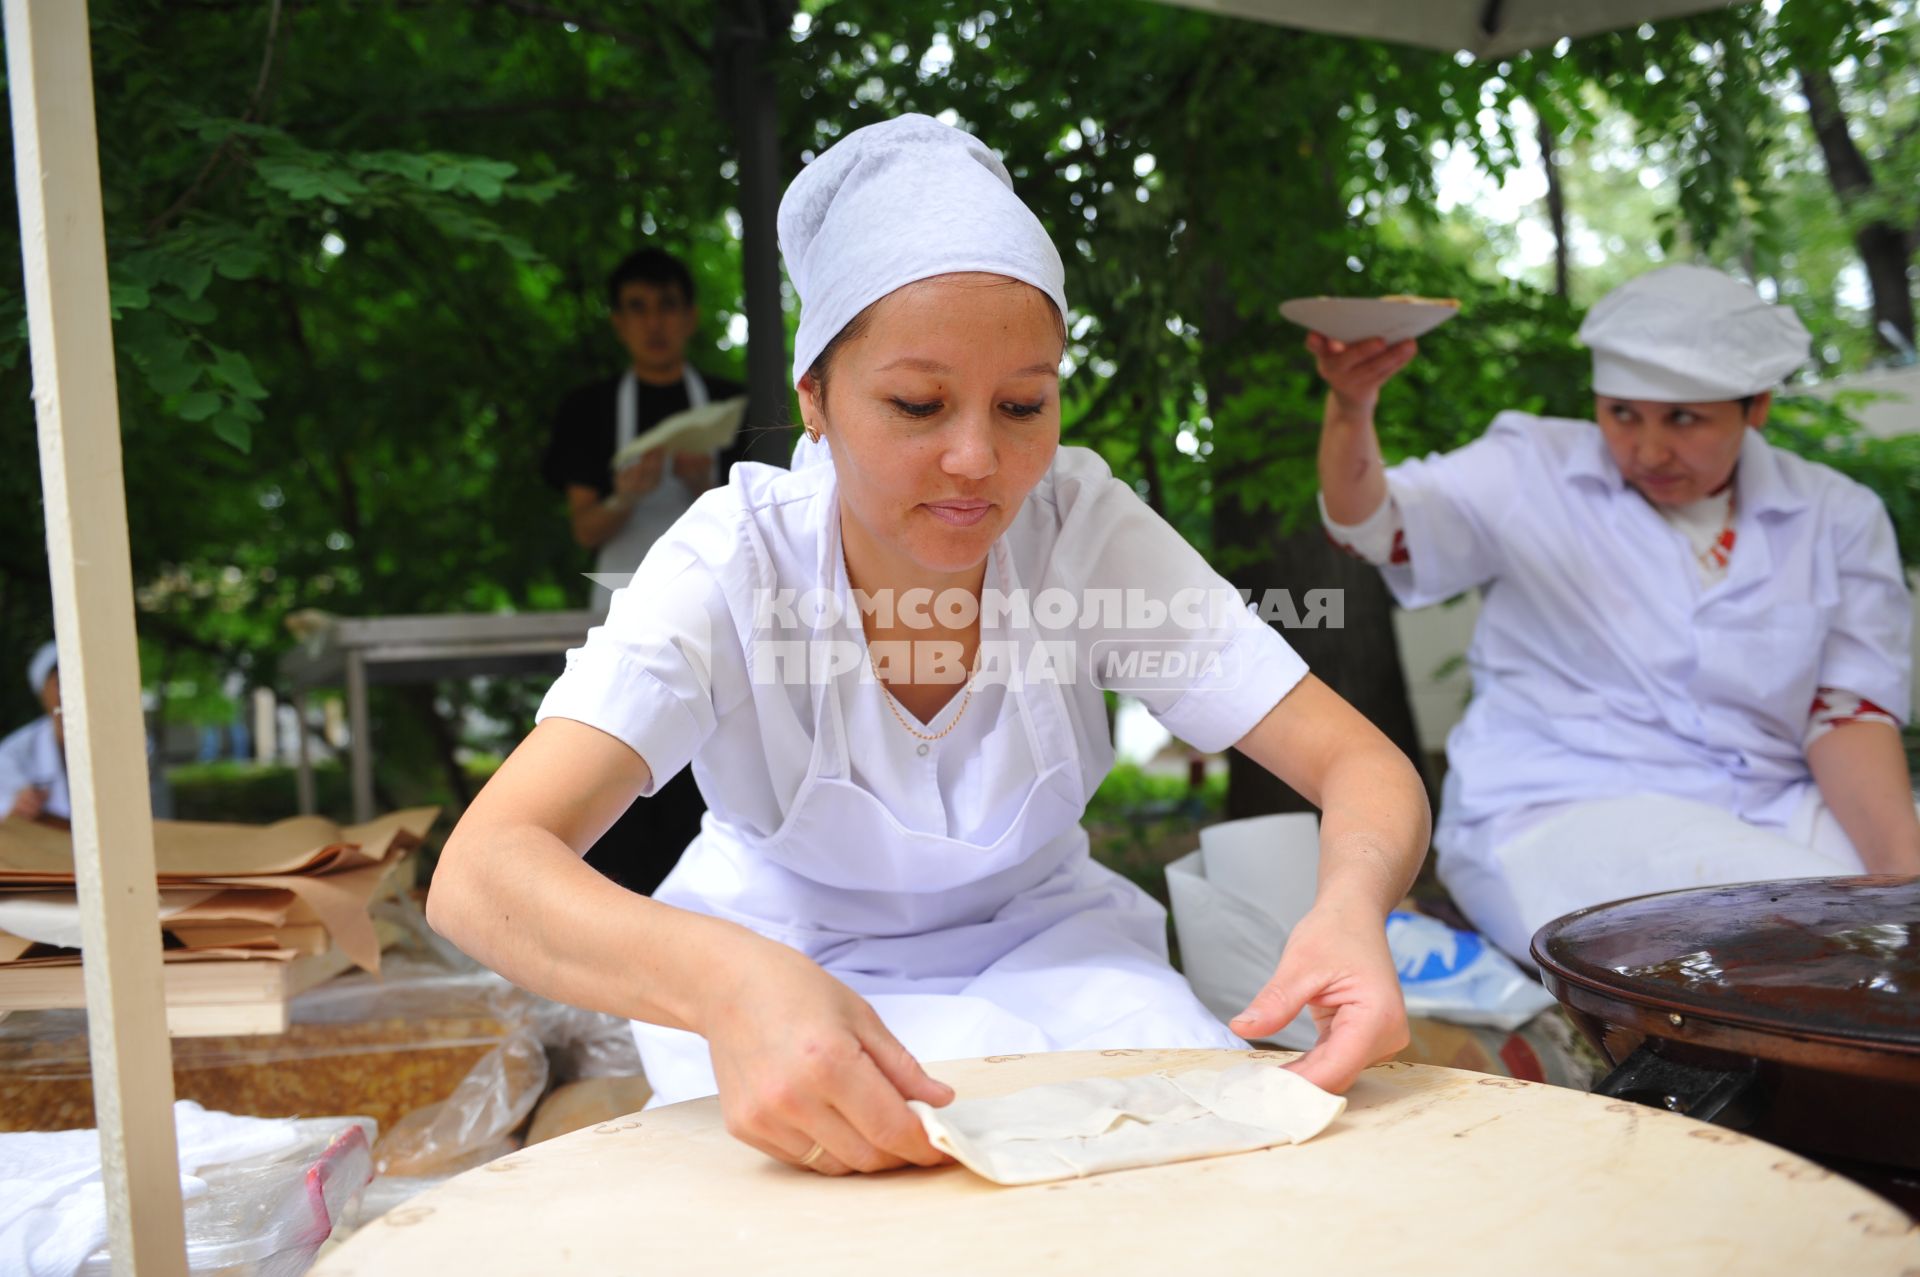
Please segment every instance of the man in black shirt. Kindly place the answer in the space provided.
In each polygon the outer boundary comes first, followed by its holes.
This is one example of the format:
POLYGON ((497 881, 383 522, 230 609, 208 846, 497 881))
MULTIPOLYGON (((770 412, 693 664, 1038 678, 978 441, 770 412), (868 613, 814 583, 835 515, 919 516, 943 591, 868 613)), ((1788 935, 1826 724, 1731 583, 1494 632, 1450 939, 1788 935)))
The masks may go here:
MULTIPOLYGON (((654 542, 708 488, 721 481, 730 453, 669 453, 657 449, 615 473, 610 461, 621 446, 675 413, 743 394, 738 383, 702 374, 686 361, 686 350, 698 324, 693 279, 683 263, 661 250, 646 248, 629 255, 614 271, 608 283, 612 327, 630 357, 627 371, 573 390, 560 404, 543 464, 543 476, 566 496, 574 539, 596 553, 593 608, 603 616, 611 599, 608 577, 625 582, 654 542)), ((704 804, 688 768, 650 797, 638 800, 588 854, 588 862, 629 889, 651 894, 698 831, 704 804)))

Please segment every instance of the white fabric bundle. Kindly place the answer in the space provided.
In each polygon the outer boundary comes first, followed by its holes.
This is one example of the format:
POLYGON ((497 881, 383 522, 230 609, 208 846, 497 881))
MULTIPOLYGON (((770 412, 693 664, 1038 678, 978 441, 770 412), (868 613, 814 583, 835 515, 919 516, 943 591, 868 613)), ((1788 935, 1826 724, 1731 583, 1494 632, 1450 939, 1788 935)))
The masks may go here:
POLYGON ((1251 1062, 1224 1071, 1202 1070, 1127 1078, 1094 1078, 1033 1087, 998 1097, 957 1101, 941 1109, 910 1101, 933 1145, 983 1177, 1004 1185, 1028 1185, 1304 1142, 1325 1129, 1345 1109, 1346 1099, 1324 1092, 1296 1074, 1275 1065, 1251 1062))
POLYGON ((1772 389, 1809 358, 1811 339, 1798 317, 1788 307, 1768 304, 1752 287, 1717 270, 1681 265, 1649 272, 1615 289, 1591 309, 1579 333, 1593 355, 1593 390, 1599 395, 1660 402, 1703 403, 1737 400, 1772 389))
POLYGON ((787 270, 802 303, 792 374, 796 385, 831 340, 866 307, 907 284, 944 274, 968 272, 995 274, 1028 283, 1046 294, 1065 316, 1064 268, 1057 250, 1037 218, 1015 195, 1008 170, 979 139, 923 115, 909 114, 850 133, 804 168, 785 192, 778 215, 779 238, 787 270))
MULTIPOLYGON (((107 1238, 107 1210, 101 1175, 101 1148, 97 1130, 85 1129, 46 1133, 37 1132, 0 1135, 0 1273, 12 1277, 69 1277, 107 1238)), ((294 1145, 300 1136, 292 1119, 261 1119, 206 1111, 196 1102, 181 1100, 174 1108, 183 1198, 191 1199, 206 1191, 206 1183, 195 1174, 203 1168, 258 1157, 294 1145)))

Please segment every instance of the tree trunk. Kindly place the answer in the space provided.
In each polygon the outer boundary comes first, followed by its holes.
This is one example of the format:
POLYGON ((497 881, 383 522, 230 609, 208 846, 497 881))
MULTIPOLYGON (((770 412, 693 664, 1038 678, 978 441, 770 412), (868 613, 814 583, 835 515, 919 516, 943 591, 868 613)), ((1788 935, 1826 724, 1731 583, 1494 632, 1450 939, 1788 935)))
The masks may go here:
MULTIPOLYGON (((1304 619, 1308 590, 1339 590, 1338 627, 1285 629, 1283 635, 1317 675, 1379 728, 1426 774, 1392 622, 1392 601, 1376 568, 1335 550, 1315 520, 1298 531, 1282 535, 1270 510, 1249 510, 1231 495, 1236 486, 1233 474, 1223 473, 1216 481, 1212 521, 1215 546, 1259 551, 1256 562, 1229 575, 1236 587, 1251 590, 1256 603, 1268 589, 1285 589, 1304 619)), ((1238 751, 1229 754, 1228 819, 1267 813, 1312 810, 1310 802, 1238 751)), ((1213 351, 1230 351, 1245 337, 1246 321, 1234 305, 1224 269, 1216 265, 1203 316, 1203 339, 1213 351)), ((1245 389, 1227 359, 1216 356, 1206 361, 1206 391, 1213 414, 1245 389)), ((1293 430, 1310 431, 1318 427, 1296 422, 1293 430)), ((1268 423, 1266 429, 1286 429, 1281 423, 1268 423)))
POLYGON ((1565 202, 1556 150, 1556 137, 1544 115, 1537 111, 1537 138, 1547 185, 1546 204, 1554 242, 1554 275, 1556 296, 1565 299, 1570 295, 1570 271, 1565 202))
POLYGON ((717 0, 714 48, 720 101, 732 120, 739 168, 745 298, 748 327, 748 394, 752 416, 741 438, 722 460, 726 466, 739 459, 786 465, 793 449, 787 414, 789 383, 776 221, 784 178, 779 141, 777 88, 770 59, 772 40, 792 22, 793 0, 717 0))
MULTIPOLYGON (((1871 166, 1853 138, 1840 97, 1829 70, 1810 63, 1799 68, 1803 92, 1809 104, 1810 119, 1826 163, 1831 183, 1843 212, 1850 213, 1877 190, 1871 166)), ((1887 339, 1880 326, 1889 325, 1911 347, 1915 340, 1915 309, 1909 271, 1912 244, 1904 230, 1881 219, 1861 223, 1854 228, 1854 242, 1868 278, 1876 330, 1889 347, 1899 349, 1898 343, 1887 339)))

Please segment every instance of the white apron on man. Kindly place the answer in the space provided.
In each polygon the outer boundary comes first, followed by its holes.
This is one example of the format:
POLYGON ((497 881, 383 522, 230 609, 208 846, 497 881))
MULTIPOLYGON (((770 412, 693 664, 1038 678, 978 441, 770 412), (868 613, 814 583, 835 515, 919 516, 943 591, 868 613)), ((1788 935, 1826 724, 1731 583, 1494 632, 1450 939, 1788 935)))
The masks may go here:
MULTIPOLYGON (((651 546, 692 504, 695 498, 667 466, 658 485, 635 499, 621 528, 596 551, 595 575, 600 587, 593 594, 594 612, 604 616, 610 603, 612 590, 637 568, 651 546)), ((631 368, 623 376, 615 393, 615 456, 638 437, 638 380, 631 368)), ((690 410, 707 406, 711 397, 703 377, 689 363, 681 376, 690 410)))
MULTIPOLYGON (((1130 638, 1206 648, 1220 658, 1193 688, 1136 689, 1174 733, 1206 750, 1240 740, 1306 673, 1285 640, 1238 605, 1215 614, 1211 629, 1126 631, 1116 615, 1094 610, 1090 627, 1076 629, 1072 682, 980 680, 963 712, 960 691, 922 735, 959 721, 940 741, 926 741, 902 728, 870 673, 841 553, 834 469, 822 463, 791 472, 744 464, 660 542, 549 694, 539 713, 584 721, 625 740, 650 764, 655 788, 690 760, 710 811, 697 838, 655 899, 736 922, 805 953, 868 999, 908 1049, 925 1060, 1055 1049, 1237 1045, 1166 963, 1164 910, 1136 887, 1091 861, 1079 817, 1114 758, 1093 658, 1100 642, 1130 638), (834 678, 779 681, 778 644, 858 653, 834 678), (837 617, 763 606, 781 590, 828 592, 842 604, 837 617)), ((1054 588, 1082 601, 1136 590, 1165 599, 1188 587, 1230 588, 1088 450, 1064 447, 989 555, 985 588, 1036 597, 1054 588)), ((662 1104, 715 1089, 705 1043, 689 1033, 636 1024, 644 1066, 662 1104)), ((1033 669, 1038 631, 983 616, 982 651, 1015 652, 1013 669, 1033 669)))

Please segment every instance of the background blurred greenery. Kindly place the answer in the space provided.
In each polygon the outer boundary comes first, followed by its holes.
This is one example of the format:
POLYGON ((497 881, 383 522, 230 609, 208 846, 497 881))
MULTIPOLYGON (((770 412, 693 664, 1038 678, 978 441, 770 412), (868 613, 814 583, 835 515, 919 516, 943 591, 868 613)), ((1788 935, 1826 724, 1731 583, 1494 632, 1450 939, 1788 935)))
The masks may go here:
MULTIPOLYGON (((908 109, 944 115, 994 144, 1066 255, 1073 315, 1066 440, 1092 446, 1242 587, 1346 588, 1346 629, 1289 633, 1313 666, 1406 745, 1414 739, 1385 596, 1373 574, 1332 554, 1310 516, 1320 391, 1278 300, 1313 293, 1423 293, 1460 297, 1465 314, 1387 394, 1385 444, 1395 456, 1459 444, 1505 407, 1587 416, 1586 359, 1572 339, 1580 309, 1617 282, 1663 260, 1702 260, 1740 271, 1798 309, 1815 333, 1820 373, 1852 371, 1892 351, 1872 322, 1891 315, 1912 339, 1912 257, 1920 241, 1920 77, 1914 0, 1777 0, 1560 45, 1496 63, 1234 21, 1132 0, 760 0, 786 33, 776 59, 785 177, 846 131, 908 109), (1563 208, 1455 198, 1461 175, 1508 193, 1549 172, 1563 208)), ((581 605, 589 562, 535 471, 552 409, 565 388, 620 366, 604 324, 603 274, 631 246, 651 240, 686 255, 700 283, 702 367, 738 377, 742 353, 737 157, 716 96, 709 0, 92 0, 94 48, 135 574, 146 676, 162 724, 231 722, 228 682, 274 686, 290 613, 310 607, 345 614, 536 609, 581 605)), ((15 226, 5 218, 0 255, 0 424, 23 463, 0 468, 0 667, 17 666, 51 630, 15 226)), ((537 680, 374 690, 383 798, 471 792, 463 748, 497 756, 530 724, 537 680)), ((1886 497, 1910 558, 1920 554, 1914 442, 1864 440, 1827 406, 1787 404, 1775 437, 1853 472, 1886 497)), ((1258 770, 1235 768, 1225 809, 1240 814, 1293 801, 1258 770)), ((290 811, 284 776, 234 777, 236 811, 290 811)), ((34 713, 23 680, 0 677, 0 725, 34 713)), ((181 774, 182 797, 220 783, 217 772, 181 774)))

